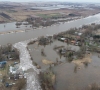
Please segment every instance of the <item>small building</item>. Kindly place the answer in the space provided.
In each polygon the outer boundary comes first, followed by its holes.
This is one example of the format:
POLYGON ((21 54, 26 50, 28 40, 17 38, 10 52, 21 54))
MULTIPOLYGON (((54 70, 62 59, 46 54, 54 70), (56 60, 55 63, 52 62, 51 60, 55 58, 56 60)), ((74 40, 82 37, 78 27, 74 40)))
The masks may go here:
POLYGON ((10 69, 9 69, 11 74, 16 74, 16 68, 15 68, 11 66, 10 65, 10 69))
POLYGON ((61 54, 65 54, 67 50, 64 48, 62 48, 62 50, 61 54))
POLYGON ((9 71, 10 74, 17 74, 17 72, 19 68, 19 64, 14 64, 14 66, 10 66, 9 71))
POLYGON ((6 61, 2 61, 1 63, 0 61, 0 68, 4 68, 7 62, 6 61))
POLYGON ((10 79, 15 80, 19 79, 19 74, 11 74, 10 77, 10 79))
POLYGON ((65 38, 58 38, 59 41, 63 41, 63 42, 67 39, 65 38))

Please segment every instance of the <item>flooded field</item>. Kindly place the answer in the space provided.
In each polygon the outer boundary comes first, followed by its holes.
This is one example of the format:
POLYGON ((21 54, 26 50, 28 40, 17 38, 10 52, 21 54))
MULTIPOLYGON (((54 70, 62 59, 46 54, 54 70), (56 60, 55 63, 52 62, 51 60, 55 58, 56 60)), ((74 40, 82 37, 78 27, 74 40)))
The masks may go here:
POLYGON ((43 69, 49 68, 48 67, 48 65, 44 65, 42 62, 42 60, 45 60, 43 59, 48 60, 55 62, 56 62, 56 58, 58 58, 59 61, 66 62, 65 57, 62 56, 62 57, 58 54, 57 53, 54 49, 53 51, 53 49, 55 45, 69 47, 73 47, 70 49, 75 50, 79 50, 79 47, 78 46, 74 46, 70 45, 69 46, 65 43, 63 43, 59 41, 54 41, 56 42, 49 44, 51 45, 43 46, 38 46, 37 44, 29 45, 28 47, 31 55, 34 61, 39 64, 42 68, 43 69), (46 57, 45 57, 41 55, 41 49, 44 49, 45 54, 46 52, 46 57), (36 58, 36 56, 37 56, 37 57, 36 58))
MULTIPOLYGON (((54 72, 56 75, 56 82, 54 86, 55 88, 55 90, 86 90, 84 89, 90 85, 90 84, 95 83, 100 84, 100 79, 99 81, 100 75, 99 71, 100 67, 100 58, 98 58, 98 54, 92 53, 94 54, 90 57, 92 60, 92 62, 91 62, 86 65, 82 65, 79 67, 75 64, 71 62, 68 62, 65 57, 62 56, 62 57, 53 49, 55 45, 68 47, 68 46, 67 44, 59 41, 55 41, 49 45, 43 46, 41 46, 36 43, 28 46, 29 51, 33 59, 33 61, 35 61, 40 67, 41 65, 41 70, 43 71, 50 67, 49 65, 46 65, 41 61, 45 59, 45 60, 49 60, 55 62, 57 57, 59 62, 60 60, 62 63, 56 66, 55 66, 52 68, 54 72), (42 56, 41 53, 41 49, 44 49, 44 51, 46 55, 47 56, 42 56)), ((77 46, 69 45, 70 48, 71 47, 72 47, 71 50, 77 50, 75 51, 79 50, 79 47, 77 46)))
POLYGON ((70 8, 72 7, 65 5, 67 6, 63 5, 57 5, 55 6, 50 6, 40 7, 42 6, 38 7, 33 7, 30 9, 37 10, 54 10, 64 8, 70 8))
POLYGON ((23 25, 24 22, 23 21, 22 25, 20 25, 17 29, 16 22, 10 22, 12 23, 8 23, 0 24, 0 32, 11 31, 18 30, 22 30, 31 29, 30 26, 32 25, 23 25))
POLYGON ((100 72, 99 73, 100 66, 100 57, 99 59, 97 55, 94 55, 90 58, 92 58, 92 62, 89 64, 87 65, 89 66, 83 66, 80 68, 76 68, 76 65, 72 63, 66 63, 62 65, 58 66, 54 68, 54 72, 55 72, 57 77, 56 78, 56 84, 55 86, 56 90, 85 90, 85 88, 94 83, 100 84, 100 79, 99 81, 100 75, 99 76, 100 72))

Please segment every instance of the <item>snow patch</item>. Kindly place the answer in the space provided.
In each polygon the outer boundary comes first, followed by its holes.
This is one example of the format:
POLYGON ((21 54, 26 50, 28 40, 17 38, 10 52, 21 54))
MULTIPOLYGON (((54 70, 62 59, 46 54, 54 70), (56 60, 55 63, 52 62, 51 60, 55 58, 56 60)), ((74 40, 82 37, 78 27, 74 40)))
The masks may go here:
POLYGON ((35 39, 37 38, 25 41, 19 42, 13 45, 13 46, 19 50, 20 54, 20 65, 19 69, 22 69, 23 71, 27 71, 27 70, 32 68, 34 71, 34 72, 25 73, 25 75, 27 79, 27 85, 26 90, 42 90, 40 85, 39 84, 37 76, 38 73, 39 75, 40 70, 35 67, 32 63, 31 57, 28 50, 27 49, 27 44, 31 41, 37 40, 35 39))

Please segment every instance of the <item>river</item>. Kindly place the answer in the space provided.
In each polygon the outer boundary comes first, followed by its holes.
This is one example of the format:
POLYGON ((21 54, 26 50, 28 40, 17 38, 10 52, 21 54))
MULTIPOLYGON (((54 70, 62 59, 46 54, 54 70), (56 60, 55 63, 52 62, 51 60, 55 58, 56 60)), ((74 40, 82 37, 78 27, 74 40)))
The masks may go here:
MULTIPOLYGON (((89 24, 91 23, 98 22, 99 24, 100 20, 100 14, 95 14, 97 15, 87 17, 85 18, 80 19, 72 21, 67 22, 65 23, 57 24, 50 26, 42 28, 34 29, 30 28, 32 29, 26 32, 12 33, 10 34, 0 35, 0 45, 3 45, 9 43, 14 44, 14 43, 26 40, 37 37, 49 34, 50 35, 54 34, 55 33, 59 33, 59 32, 67 30, 74 27, 79 27, 85 24, 89 24)), ((9 23, 5 26, 7 27, 4 27, 5 24, 1 24, 0 26, 0 30, 1 32, 5 31, 14 30, 21 30, 29 28, 27 26, 26 28, 22 26, 21 28, 16 28, 15 24, 14 26, 15 23, 9 23)))

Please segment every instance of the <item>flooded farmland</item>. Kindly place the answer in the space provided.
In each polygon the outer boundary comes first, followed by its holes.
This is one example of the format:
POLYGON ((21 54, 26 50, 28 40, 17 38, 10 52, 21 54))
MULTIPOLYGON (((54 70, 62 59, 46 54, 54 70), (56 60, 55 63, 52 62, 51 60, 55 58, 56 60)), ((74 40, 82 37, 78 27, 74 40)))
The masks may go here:
POLYGON ((61 56, 58 54, 57 53, 54 49, 53 51, 53 49, 55 45, 67 47, 65 48, 69 47, 73 47, 70 49, 75 50, 79 50, 79 47, 78 46, 74 46, 70 45, 68 47, 66 43, 63 43, 59 41, 54 41, 56 42, 49 44, 51 45, 41 46, 36 45, 38 44, 29 45, 28 47, 32 57, 35 62, 39 64, 42 68, 43 69, 49 68, 48 67, 48 65, 44 65, 42 62, 43 59, 50 60, 54 62, 56 62, 56 58, 61 61, 65 62, 65 60, 66 62, 65 57, 61 56), (45 54, 46 52, 46 57, 42 56, 41 55, 41 49, 44 49, 45 54), (36 58, 36 56, 37 56, 37 57, 36 58))

